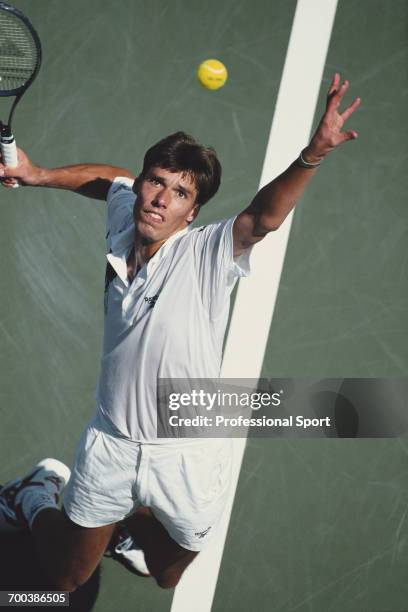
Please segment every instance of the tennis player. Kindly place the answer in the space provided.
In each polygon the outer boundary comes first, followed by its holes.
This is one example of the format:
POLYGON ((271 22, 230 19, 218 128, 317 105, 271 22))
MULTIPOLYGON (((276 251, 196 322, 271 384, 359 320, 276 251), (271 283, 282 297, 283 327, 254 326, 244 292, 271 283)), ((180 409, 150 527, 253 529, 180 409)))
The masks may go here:
POLYGON ((181 131, 166 137, 147 151, 142 170, 137 178, 129 171, 113 166, 85 164, 53 169, 39 168, 20 149, 18 168, 0 167, 4 186, 11 186, 12 178, 24 185, 67 189, 89 197, 107 200, 107 255, 104 340, 95 416, 88 424, 79 443, 72 472, 56 459, 44 459, 22 478, 7 483, 0 491, 0 529, 30 529, 36 542, 39 557, 57 589, 71 592, 88 580, 101 559, 120 521, 130 516, 129 529, 143 556, 140 573, 153 576, 161 587, 175 587, 184 570, 215 533, 229 490, 231 459, 229 441, 204 439, 163 440, 156 437, 157 382, 159 378, 213 378, 219 376, 223 340, 228 316, 230 294, 237 279, 248 274, 250 248, 279 227, 295 205, 325 156, 341 143, 358 137, 354 130, 343 131, 344 123, 359 105, 359 97, 341 114, 338 107, 348 87, 347 81, 340 85, 340 74, 335 74, 330 86, 325 113, 311 141, 288 169, 258 192, 248 207, 235 217, 195 229, 189 227, 203 205, 218 191, 222 169, 214 151, 201 145, 181 131), (56 506, 64 488, 63 511, 56 506))

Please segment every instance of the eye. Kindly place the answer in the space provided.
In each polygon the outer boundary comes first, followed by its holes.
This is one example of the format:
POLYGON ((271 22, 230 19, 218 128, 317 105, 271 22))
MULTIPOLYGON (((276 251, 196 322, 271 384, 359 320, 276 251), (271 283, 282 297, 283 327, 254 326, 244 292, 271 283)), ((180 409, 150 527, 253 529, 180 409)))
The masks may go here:
POLYGON ((149 182, 155 185, 157 185, 161 184, 159 179, 155 177, 151 177, 149 180, 149 182))
POLYGON ((184 192, 180 190, 177 191, 179 192, 177 192, 179 196, 179 197, 183 198, 187 197, 186 196, 185 192, 184 192))

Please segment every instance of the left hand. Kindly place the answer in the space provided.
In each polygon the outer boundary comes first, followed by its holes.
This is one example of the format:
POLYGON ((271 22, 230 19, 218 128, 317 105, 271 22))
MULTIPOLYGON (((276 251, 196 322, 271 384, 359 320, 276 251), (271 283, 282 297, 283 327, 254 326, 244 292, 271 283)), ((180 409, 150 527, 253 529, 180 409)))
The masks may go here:
POLYGON ((346 79, 340 87, 340 74, 335 72, 327 96, 326 110, 310 143, 304 150, 303 155, 304 159, 312 163, 320 161, 338 145, 349 140, 353 140, 358 137, 358 133, 354 130, 341 131, 345 123, 360 104, 361 100, 358 96, 341 114, 338 110, 343 97, 349 86, 349 82, 346 79))

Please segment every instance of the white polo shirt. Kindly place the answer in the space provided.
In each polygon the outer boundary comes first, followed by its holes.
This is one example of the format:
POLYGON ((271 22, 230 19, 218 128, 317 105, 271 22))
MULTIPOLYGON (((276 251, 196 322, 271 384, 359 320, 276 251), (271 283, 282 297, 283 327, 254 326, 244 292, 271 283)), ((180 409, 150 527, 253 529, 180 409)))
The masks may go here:
POLYGON ((159 378, 217 378, 220 372, 223 342, 228 316, 231 292, 238 277, 249 274, 249 249, 234 260, 232 230, 235 217, 199 228, 182 230, 169 238, 129 284, 127 276, 127 257, 134 243, 133 207, 137 196, 132 192, 133 180, 118 176, 109 190, 107 201, 107 259, 113 269, 105 288, 105 316, 103 350, 97 393, 97 408, 122 436, 141 442, 166 442, 156 437, 157 410, 157 382, 159 378))

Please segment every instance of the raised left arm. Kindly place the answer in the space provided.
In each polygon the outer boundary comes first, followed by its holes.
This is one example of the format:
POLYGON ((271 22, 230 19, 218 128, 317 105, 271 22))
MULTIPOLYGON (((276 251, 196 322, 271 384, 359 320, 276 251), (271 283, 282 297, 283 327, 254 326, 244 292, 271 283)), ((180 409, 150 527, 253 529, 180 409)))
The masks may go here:
POLYGON ((238 255, 251 245, 262 240, 266 234, 279 228, 279 227, 300 198, 324 157, 340 144, 346 141, 355 139, 359 136, 355 130, 342 131, 343 125, 360 104, 360 98, 356 98, 341 114, 338 109, 342 99, 349 85, 347 80, 340 87, 340 76, 337 72, 333 78, 327 96, 326 110, 309 144, 302 152, 300 157, 296 160, 280 175, 260 190, 246 209, 238 215, 233 227, 234 249, 234 256, 238 255))

